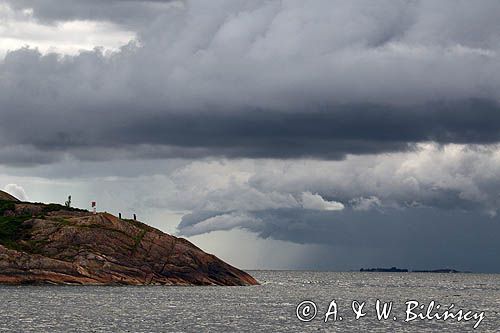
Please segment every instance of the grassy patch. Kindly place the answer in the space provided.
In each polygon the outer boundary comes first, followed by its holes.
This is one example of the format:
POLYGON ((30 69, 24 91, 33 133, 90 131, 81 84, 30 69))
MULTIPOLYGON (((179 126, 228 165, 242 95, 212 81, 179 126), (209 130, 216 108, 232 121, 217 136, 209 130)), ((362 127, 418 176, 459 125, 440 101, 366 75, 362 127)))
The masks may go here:
POLYGON ((135 243, 133 248, 133 252, 135 252, 137 249, 147 231, 145 230, 141 230, 141 232, 135 237, 133 237, 135 243))
POLYGON ((9 211, 14 211, 15 209, 15 203, 11 201, 1 200, 0 201, 0 215, 4 215, 5 212, 11 210, 9 211))
POLYGON ((73 224, 67 219, 59 217, 53 218, 55 217, 51 217, 50 220, 53 221, 58 222, 59 226, 65 226, 73 224))
POLYGON ((68 207, 63 205, 51 203, 52 204, 43 205, 43 212, 46 213, 57 211, 61 211, 80 212, 85 212, 85 210, 71 207, 68 207))
POLYGON ((4 245, 10 248, 15 248, 18 240, 22 239, 26 232, 30 227, 24 226, 23 223, 31 217, 25 216, 16 216, 14 217, 0 216, 0 244, 4 245))
POLYGON ((143 223, 136 220, 130 219, 123 219, 123 220, 128 222, 137 227, 143 230, 148 230, 150 227, 147 225, 143 223))

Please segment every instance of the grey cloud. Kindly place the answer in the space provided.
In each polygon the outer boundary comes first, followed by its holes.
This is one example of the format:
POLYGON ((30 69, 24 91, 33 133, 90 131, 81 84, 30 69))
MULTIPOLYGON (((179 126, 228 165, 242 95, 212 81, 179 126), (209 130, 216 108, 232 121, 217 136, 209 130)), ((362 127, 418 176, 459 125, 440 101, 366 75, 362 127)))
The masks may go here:
POLYGON ((186 1, 182 6, 136 1, 23 1, 8 2, 17 9, 32 7, 34 17, 46 24, 77 19, 111 21, 136 30, 138 38, 111 54, 98 49, 73 56, 40 53, 30 48, 9 52, 0 65, 0 171, 16 169, 15 174, 37 173, 48 178, 81 177, 91 196, 109 173, 126 179, 113 181, 113 189, 101 192, 103 202, 128 189, 116 207, 130 201, 131 209, 165 208, 185 214, 177 230, 184 235, 196 235, 222 230, 244 229, 268 238, 303 244, 322 244, 362 258, 361 250, 402 264, 442 266, 462 262, 470 269, 498 271, 498 217, 500 176, 498 165, 500 134, 500 3, 496 1, 311 1, 186 1), (199 162, 178 161, 172 166, 151 159, 207 158, 199 162), (314 201, 304 205, 304 192, 314 201), (228 157, 217 163, 211 157, 228 157), (17 166, 39 165, 31 170, 17 166), (139 168, 141 177, 133 178, 139 168))
POLYGON ((46 152, 40 150, 30 145, 8 145, 0 148, 0 164, 12 166, 24 167, 40 165, 41 164, 51 164, 60 161, 62 157, 62 154, 57 152, 52 151, 46 152))
POLYGON ((33 16, 41 22, 47 24, 54 24, 58 22, 77 20, 111 21, 111 22, 127 26, 129 28, 138 29, 144 24, 158 16, 159 12, 166 9, 168 4, 176 1, 174 0, 70 0, 60 1, 54 0, 5 0, 13 9, 20 10, 24 10, 29 9, 33 10, 33 16))
POLYGON ((303 244, 320 244, 330 248, 314 254, 324 259, 305 263, 314 267, 350 269, 376 265, 395 265, 416 269, 436 268, 449 266, 464 270, 498 272, 500 267, 494 258, 500 249, 497 241, 500 223, 497 211, 500 206, 498 161, 499 147, 486 147, 422 145, 417 151, 383 155, 353 156, 341 161, 313 161, 309 160, 277 161, 196 162, 173 174, 170 179, 176 186, 175 197, 188 205, 182 207, 193 212, 184 216, 178 228, 180 234, 190 236, 225 230, 243 229, 255 233, 260 237, 303 244), (296 197, 305 191, 319 194, 324 200, 342 202, 346 208, 338 211, 304 209, 275 198, 296 197))
MULTIPOLYGON (((417 240, 411 240, 412 237, 423 239, 430 233, 435 234, 433 246, 440 245, 442 234, 461 236, 464 231, 468 231, 471 243, 476 244, 482 239, 490 246, 496 238, 490 234, 492 230, 500 230, 498 218, 490 218, 472 213, 454 212, 425 208, 415 208, 410 210, 394 210, 362 212, 348 209, 344 211, 322 211, 298 209, 280 209, 249 212, 245 222, 237 227, 249 230, 257 233, 262 237, 304 243, 334 244, 340 246, 367 247, 384 247, 391 248, 405 245, 412 247, 417 240), (493 225, 489 228, 485 227, 486 223, 493 225), (256 221, 265 221, 265 223, 256 223, 256 221)), ((234 212, 199 212, 185 216, 179 226, 180 233, 190 236, 196 234, 189 231, 196 225, 211 218, 234 215, 234 212)))
MULTIPOLYGON (((348 210, 338 212, 291 209, 269 210, 249 213, 239 218, 232 214, 229 220, 241 222, 237 227, 257 233, 260 237, 290 241, 303 244, 324 244, 330 246, 330 253, 324 251, 319 254, 322 259, 315 263, 316 268, 346 267, 350 269, 362 267, 361 265, 393 265, 416 269, 452 267, 465 270, 496 272, 500 270, 496 257, 500 248, 497 237, 500 230, 499 218, 490 218, 480 214, 424 208, 414 208, 403 210, 393 210, 364 212, 348 210)), ((203 221, 198 220, 213 215, 206 214, 185 216, 179 226, 181 234, 189 235, 203 221)), ((226 215, 219 213, 219 222, 226 215)), ((311 265, 312 258, 308 258, 307 264, 311 265)), ((236 226, 225 225, 226 229, 236 226)))
MULTIPOLYGON (((428 1, 382 1, 376 5, 368 1, 319 1, 306 5, 299 1, 189 1, 183 6, 162 10, 138 30, 138 39, 111 55, 98 49, 75 56, 43 55, 29 48, 10 52, 0 65, 0 143, 5 147, 28 146, 36 148, 38 155, 71 156, 82 159, 101 160, 116 158, 191 158, 212 156, 266 158, 296 158, 341 159, 350 154, 371 154, 410 150, 419 142, 489 144, 499 142, 500 79, 495 74, 500 70, 497 10, 499 5, 496 1, 466 2, 445 2, 455 8, 451 15, 443 5, 428 1)), ((109 1, 98 6, 127 6, 138 2, 109 1)), ((97 2, 85 2, 96 7, 97 2)), ((34 159, 33 163, 48 162, 34 159)))
MULTIPOLYGON (((180 161, 174 166, 172 161, 81 162, 72 160, 52 165, 43 165, 33 169, 13 168, 6 173, 36 177, 50 177, 50 181, 38 178, 30 187, 21 177, 13 178, 2 176, 4 184, 13 183, 22 184, 34 200, 64 200, 70 192, 82 207, 87 207, 88 201, 97 199, 102 209, 116 213, 137 214, 142 219, 173 232, 181 215, 185 215, 177 229, 181 235, 196 235, 225 230, 245 229, 271 241, 276 239, 301 244, 317 244, 328 248, 300 261, 297 257, 294 268, 355 269, 360 267, 396 265, 412 268, 436 268, 451 266, 458 269, 478 271, 499 271, 498 261, 494 259, 499 250, 494 241, 498 234, 499 217, 493 214, 499 203, 498 189, 500 177, 498 167, 499 149, 427 145, 414 152, 396 153, 385 155, 351 156, 341 161, 281 160, 209 160, 192 162, 180 161), (343 211, 328 211, 324 209, 305 209, 301 203, 304 192, 317 193, 326 201, 342 202, 345 207, 343 211), (374 202, 359 210, 360 198, 374 202), (148 212, 154 212, 156 219, 145 218, 148 212), (168 218, 170 212, 178 212, 174 218, 168 218), (40 188, 46 189, 43 196, 38 192, 40 188), (140 170, 138 177, 133 170, 140 170)), ((208 235, 219 242, 221 233, 208 235)), ((5 175, 5 169, 0 167, 0 175, 5 175)))
MULTIPOLYGON (((172 190, 169 196, 156 199, 158 204, 184 211, 217 213, 215 215, 264 211, 276 209, 292 209, 317 207, 319 211, 341 206, 356 211, 376 211, 383 212, 387 209, 410 209, 422 207, 440 209, 444 211, 468 211, 495 217, 500 206, 498 191, 500 176, 498 169, 499 147, 487 149, 474 149, 467 146, 451 146, 423 145, 416 152, 396 153, 384 155, 353 156, 341 161, 312 161, 308 160, 278 161, 233 161, 217 162, 213 161, 195 162, 178 169, 168 176, 172 190), (322 205, 308 205, 304 198, 313 198, 322 205)), ((218 223, 195 225, 200 233, 218 230, 218 223)), ((199 223, 208 218, 198 218, 199 223)))

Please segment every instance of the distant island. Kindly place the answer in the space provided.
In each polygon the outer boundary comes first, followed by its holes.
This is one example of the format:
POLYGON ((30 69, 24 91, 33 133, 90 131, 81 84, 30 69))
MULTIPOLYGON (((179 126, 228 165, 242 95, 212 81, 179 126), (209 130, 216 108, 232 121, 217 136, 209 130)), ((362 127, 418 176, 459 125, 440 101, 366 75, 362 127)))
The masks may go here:
MULTIPOLYGON (((400 269, 396 267, 393 267, 389 268, 367 268, 369 269, 362 268, 358 271, 363 272, 410 272, 408 269, 400 269)), ((469 272, 462 272, 454 269, 444 268, 445 269, 424 270, 412 270, 411 272, 416 273, 471 273, 469 272)))
POLYGON ((372 268, 366 269, 362 268, 361 267, 360 272, 408 272, 408 269, 401 269, 394 267, 390 267, 392 268, 372 268))
POLYGON ((420 273, 472 273, 469 271, 460 271, 453 269, 444 268, 444 269, 426 270, 414 270, 411 272, 420 273))
POLYGON ((174 237, 138 221, 120 218, 107 213, 95 213, 62 205, 22 202, 0 190, 0 284, 10 284, 119 285, 221 285, 230 286, 259 284, 252 276, 224 262, 213 255, 206 253, 185 239, 174 237))

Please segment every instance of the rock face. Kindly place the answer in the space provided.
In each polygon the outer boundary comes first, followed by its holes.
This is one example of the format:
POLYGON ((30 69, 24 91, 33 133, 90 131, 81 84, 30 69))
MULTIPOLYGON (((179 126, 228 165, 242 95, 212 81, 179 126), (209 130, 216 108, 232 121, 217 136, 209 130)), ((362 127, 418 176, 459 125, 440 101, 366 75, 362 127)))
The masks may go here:
POLYGON ((213 255, 205 253, 187 240, 169 235, 147 225, 136 221, 119 219, 111 214, 101 213, 94 215, 90 212, 71 209, 56 205, 28 204, 15 202, 0 201, 0 283, 7 284, 81 284, 100 285, 115 284, 138 285, 254 285, 258 282, 248 274, 227 264, 213 255))

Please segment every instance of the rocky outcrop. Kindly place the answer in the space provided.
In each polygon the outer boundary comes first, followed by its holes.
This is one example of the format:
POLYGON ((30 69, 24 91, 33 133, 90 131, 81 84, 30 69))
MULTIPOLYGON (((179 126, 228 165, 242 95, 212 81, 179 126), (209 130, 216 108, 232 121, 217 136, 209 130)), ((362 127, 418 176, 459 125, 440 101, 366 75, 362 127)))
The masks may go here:
POLYGON ((19 200, 13 196, 8 193, 5 192, 0 190, 0 200, 7 201, 9 201, 18 202, 19 200))
POLYGON ((169 235, 147 225, 133 220, 123 220, 107 213, 94 214, 84 211, 67 209, 61 206, 35 204, 17 203, 0 212, 0 283, 9 284, 91 284, 100 285, 115 284, 138 285, 254 285, 258 282, 248 274, 222 261, 213 255, 206 253, 186 240, 169 235))

